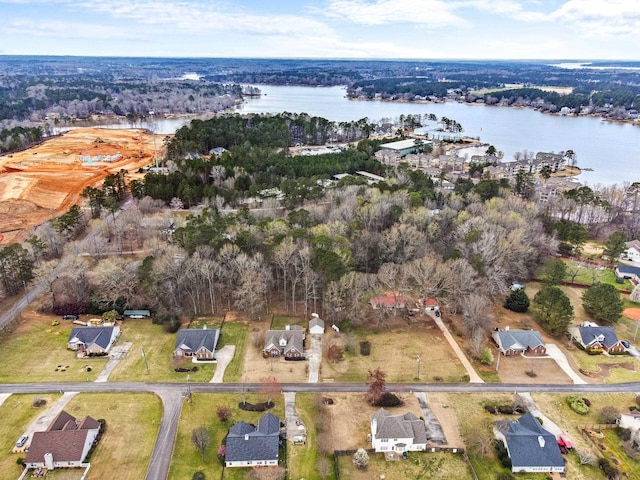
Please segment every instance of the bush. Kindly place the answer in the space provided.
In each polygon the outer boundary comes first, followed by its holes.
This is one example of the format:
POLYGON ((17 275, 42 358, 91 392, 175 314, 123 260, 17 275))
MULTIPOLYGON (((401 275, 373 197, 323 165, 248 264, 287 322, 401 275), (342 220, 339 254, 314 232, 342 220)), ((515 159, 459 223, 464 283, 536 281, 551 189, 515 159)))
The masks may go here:
POLYGON ((604 406, 599 412, 600 422, 608 424, 615 424, 621 413, 615 407, 611 406, 604 406))
POLYGON ((379 402, 377 402, 375 406, 386 407, 391 407, 400 406, 404 403, 394 394, 389 392, 385 392, 379 402))
POLYGON ((504 442, 500 441, 496 441, 494 444, 494 449, 497 457, 501 463, 503 467, 511 469, 512 465, 504 442))
POLYGON ((609 459, 605 458, 601 458, 598 462, 599 467, 607 478, 612 480, 617 478, 620 472, 614 466, 609 459))
POLYGON ((501 414, 506 414, 510 415, 514 414, 514 409, 512 406, 508 405, 501 405, 497 407, 498 412, 501 414))
POLYGON ((589 399, 584 397, 583 396, 582 400, 585 404, 587 407, 591 407, 591 403, 589 399))
POLYGON ((506 298, 504 306, 508 309, 519 313, 523 313, 527 311, 530 305, 530 301, 528 296, 523 288, 510 292, 512 293, 506 298))
POLYGON ((631 439, 632 433, 630 429, 629 429, 618 427, 617 429, 616 427, 616 432, 619 438, 623 441, 628 441, 631 439))
POLYGON ((40 397, 38 397, 33 400, 32 406, 36 408, 43 406, 48 402, 44 399, 40 397))
POLYGON ((25 458, 23 457, 18 457, 16 460, 16 464, 19 466, 23 466, 25 462, 25 458))
POLYGON ((490 348, 489 347, 485 347, 484 349, 480 360, 482 364, 487 365, 491 365, 493 362, 494 358, 490 348))
POLYGON ((497 412, 496 407, 492 405, 485 405, 484 408, 488 413, 492 414, 496 414, 497 412))
POLYGON ((369 341, 361 341, 359 344, 360 350, 360 354, 363 356, 369 356, 371 351, 371 345, 369 341))
POLYGON ((516 476, 515 478, 513 475, 506 473, 501 473, 497 475, 496 480, 516 480, 516 476))
POLYGON ((589 411, 589 407, 582 398, 575 396, 570 396, 566 399, 568 404, 573 411, 581 415, 586 415, 589 411))
POLYGON ((203 472, 199 471, 198 471, 194 473, 192 477, 192 480, 205 480, 205 475, 203 472))

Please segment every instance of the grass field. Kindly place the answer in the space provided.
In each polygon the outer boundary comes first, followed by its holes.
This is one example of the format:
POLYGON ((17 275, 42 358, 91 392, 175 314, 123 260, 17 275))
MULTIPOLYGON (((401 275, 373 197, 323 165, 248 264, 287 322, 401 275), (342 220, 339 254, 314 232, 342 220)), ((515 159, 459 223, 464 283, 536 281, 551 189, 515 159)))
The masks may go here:
POLYGON ((626 478, 633 480, 640 480, 640 461, 630 458, 623 449, 620 439, 615 431, 616 430, 601 430, 605 437, 602 439, 598 439, 598 442, 604 444, 606 451, 603 453, 605 457, 611 460, 615 459, 620 464, 616 467, 620 470, 624 471, 627 476, 626 478))
MULTIPOLYGON (((391 382, 417 382, 417 357, 420 356, 420 381, 425 382, 441 381, 446 382, 467 382, 466 371, 435 324, 426 320, 422 324, 375 332, 362 329, 356 330, 355 352, 345 354, 344 359, 336 364, 329 363, 324 354, 321 368, 320 379, 332 379, 337 382, 366 381, 367 371, 379 367, 387 374, 386 381, 391 382), (359 342, 365 340, 371 343, 370 356, 360 355, 359 342)), ((335 333, 329 329, 324 337, 329 337, 335 333)))
POLYGON ((284 330, 287 325, 297 325, 307 329, 308 325, 308 321, 304 317, 300 315, 275 314, 272 322, 271 329, 278 330, 284 330))
POLYGON ((0 416, 3 420, 0 424, 0 480, 14 480, 20 475, 21 469, 16 463, 17 458, 21 457, 25 458, 25 453, 14 454, 12 451, 18 438, 23 434, 30 423, 43 414, 60 396, 59 394, 31 394, 17 395, 18 394, 9 397, 0 407, 0 416), (47 401, 45 406, 37 408, 33 407, 33 401, 37 398, 41 398, 47 401))
MULTIPOLYGON (((217 451, 233 423, 242 420, 249 423, 256 424, 259 418, 266 413, 252 412, 243 411, 238 408, 238 403, 242 401, 241 395, 235 394, 193 394, 193 404, 185 404, 182 410, 169 476, 169 480, 189 480, 195 472, 199 470, 203 472, 207 479, 220 479, 222 475, 222 465, 217 456, 217 451), (205 450, 204 461, 191 441, 192 430, 201 426, 207 428, 210 439, 210 446, 205 450), (216 415, 216 411, 218 406, 228 406, 232 412, 231 419, 225 423, 220 422, 216 415)), ((248 470, 244 468, 225 469, 224 480, 242 480, 248 470)), ((275 407, 269 411, 283 420, 284 416, 284 401, 279 395, 275 400, 275 407)), ((249 394, 246 399, 251 403, 261 402, 267 400, 263 395, 249 394)))
POLYGON ((235 345, 235 352, 234 357, 230 364, 226 367, 224 378, 224 382, 237 382, 241 380, 242 376, 244 357, 250 328, 249 324, 236 320, 232 321, 226 321, 222 329, 218 345, 218 349, 226 345, 235 345))
POLYGON ((73 327, 77 327, 69 321, 61 321, 59 326, 51 326, 51 320, 59 317, 40 314, 31 310, 26 310, 11 333, 3 333, 0 339, 0 383, 44 382, 55 381, 61 382, 94 381, 106 363, 106 358, 75 359, 75 352, 67 350, 67 341, 73 327), (87 366, 91 367, 91 371, 87 371, 87 366))
POLYGON ((385 478, 392 479, 422 479, 435 478, 445 480, 464 480, 473 478, 463 457, 458 454, 409 452, 408 460, 386 461, 383 453, 369 453, 369 463, 366 470, 360 470, 354 467, 351 456, 344 455, 338 456, 338 462, 341 480, 365 480, 385 478))
MULTIPOLYGON (((190 373, 178 373, 174 371, 173 352, 175 345, 176 334, 165 333, 162 326, 153 324, 151 320, 129 320, 124 322, 121 328, 121 336, 118 342, 132 342, 132 346, 126 358, 122 360, 110 376, 109 381, 173 382, 184 382, 188 374, 192 382, 206 382, 210 381, 215 371, 215 364, 194 363, 188 362, 182 366, 192 367, 197 365, 199 371, 190 373), (146 358, 146 364, 142 354, 143 350, 146 358)), ((213 322, 210 328, 215 328, 213 322)))
MULTIPOLYGON (((317 465, 322 454, 317 447, 317 428, 314 421, 316 413, 313 394, 296 394, 296 408, 303 422, 307 428, 307 443, 304 445, 294 445, 288 441, 287 453, 288 457, 288 468, 289 478, 294 479, 304 478, 308 480, 321 480, 321 476, 318 472, 317 465)), ((327 455, 327 460, 331 466, 331 473, 326 480, 334 480, 333 469, 333 456, 327 455)))

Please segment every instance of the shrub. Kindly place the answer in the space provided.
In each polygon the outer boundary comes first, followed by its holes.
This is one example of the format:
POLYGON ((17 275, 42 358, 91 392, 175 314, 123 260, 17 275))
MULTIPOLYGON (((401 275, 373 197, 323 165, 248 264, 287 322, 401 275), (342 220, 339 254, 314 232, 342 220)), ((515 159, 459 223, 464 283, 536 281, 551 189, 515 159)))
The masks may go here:
POLYGON ((377 402, 375 406, 386 407, 391 407, 400 406, 404 403, 394 394, 389 392, 385 392, 379 402, 377 402))
POLYGON ((601 458, 598 462, 599 467, 607 478, 612 480, 617 478, 620 472, 614 466, 609 459, 605 458, 601 458))
POLYGON ((361 341, 359 344, 360 350, 360 354, 363 356, 369 356, 370 354, 371 349, 371 345, 369 341, 361 341))
POLYGON ((25 462, 25 458, 23 457, 18 457, 16 460, 16 464, 19 466, 23 466, 25 462))
POLYGON ((33 401, 32 406, 36 408, 43 406, 48 402, 44 399, 40 397, 36 397, 33 401))
POLYGON ((216 413, 218 418, 221 422, 225 422, 229 419, 231 415, 231 411, 229 407, 223 406, 218 406, 217 409, 216 413))
POLYGON ((369 457, 365 449, 359 448, 353 455, 352 460, 353 464, 359 469, 364 470, 368 467, 369 457))
POLYGON ((203 472, 199 471, 198 471, 194 473, 192 477, 192 480, 205 480, 205 475, 203 472))
POLYGON ((615 424, 617 420, 621 413, 615 407, 611 406, 606 406, 601 408, 599 412, 600 422, 608 424, 615 424))
POLYGON ((496 414, 497 412, 496 407, 492 405, 485 405, 484 408, 488 413, 492 414, 496 414))
POLYGON ((582 398, 575 396, 569 396, 567 399, 568 404, 573 411, 581 415, 586 415, 589 411, 589 407, 582 398))
POLYGON ((497 407, 498 412, 501 414, 507 414, 511 415, 514 414, 514 409, 512 406, 508 405, 501 405, 497 407))
POLYGON ((627 441, 631 439, 632 433, 630 429, 629 429, 618 427, 617 429, 616 427, 616 432, 619 438, 623 441, 627 441))
POLYGON ((485 347, 484 349, 480 360, 482 364, 487 365, 491 365, 493 362, 494 358, 490 348, 489 347, 485 347))
POLYGON ((588 408, 589 407, 591 406, 591 403, 589 399, 584 397, 583 396, 582 400, 588 408))
POLYGON ((528 296, 523 288, 510 292, 512 293, 506 298, 504 306, 508 309, 519 313, 523 313, 527 311, 530 305, 530 301, 528 296))
POLYGON ((343 356, 344 352, 343 348, 339 345, 331 345, 328 349, 327 354, 328 360, 332 363, 337 363, 343 360, 343 356))
POLYGON ((501 473, 497 475, 496 480, 516 480, 516 476, 515 478, 513 475, 506 473, 501 473))
POLYGON ((494 449, 497 457, 501 463, 503 467, 511 469, 512 465, 505 444, 501 441, 496 441, 494 444, 494 449))

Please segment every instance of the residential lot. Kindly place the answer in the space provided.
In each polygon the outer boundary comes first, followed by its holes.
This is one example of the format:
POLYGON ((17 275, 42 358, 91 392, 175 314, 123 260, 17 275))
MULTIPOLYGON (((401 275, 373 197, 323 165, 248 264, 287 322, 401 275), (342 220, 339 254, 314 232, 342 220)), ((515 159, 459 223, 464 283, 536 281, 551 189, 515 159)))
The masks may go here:
MULTIPOLYGON (((169 480, 178 480, 189 479, 197 471, 202 471, 207 479, 211 478, 216 479, 221 478, 223 469, 221 461, 217 457, 217 451, 231 426, 237 421, 243 421, 254 424, 267 412, 251 412, 242 410, 237 406, 243 399, 243 395, 233 394, 194 394, 192 404, 185 403, 182 410, 173 457, 169 474, 169 480), (191 440, 193 430, 200 427, 206 427, 211 441, 205 452, 203 460, 191 440), (221 422, 216 415, 217 407, 226 406, 231 410, 231 416, 227 422, 221 422)), ((242 480, 250 469, 242 468, 225 468, 223 479, 229 480, 242 480)), ((284 419, 284 402, 281 395, 276 395, 274 399, 275 407, 268 410, 282 420, 284 419)), ((250 403, 266 402, 266 396, 258 394, 247 394, 246 401, 250 403)))

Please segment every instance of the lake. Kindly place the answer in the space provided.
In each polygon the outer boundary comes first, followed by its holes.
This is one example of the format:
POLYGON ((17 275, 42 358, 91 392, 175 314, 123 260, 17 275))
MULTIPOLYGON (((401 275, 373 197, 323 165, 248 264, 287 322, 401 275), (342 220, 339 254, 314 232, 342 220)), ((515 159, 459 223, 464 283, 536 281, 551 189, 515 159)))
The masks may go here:
POLYGON ((317 87, 271 86, 260 85, 263 96, 246 100, 236 111, 243 113, 260 113, 303 112, 338 122, 356 120, 366 117, 372 122, 385 118, 397 119, 400 115, 434 113, 439 119, 443 116, 453 119, 463 125, 465 135, 478 138, 483 142, 491 144, 504 153, 504 161, 511 161, 515 152, 527 150, 531 152, 574 150, 580 168, 592 168, 593 172, 585 171, 578 177, 581 182, 591 185, 640 181, 640 127, 627 124, 614 123, 591 117, 567 117, 545 114, 533 110, 465 104, 455 102, 418 104, 413 103, 349 100, 344 87, 317 87))
MULTIPOLYGON (((533 110, 465 104, 455 102, 418 104, 414 103, 349 100, 344 87, 260 86, 264 96, 247 99, 236 111, 240 113, 305 113, 326 118, 336 122, 358 120, 365 117, 374 122, 384 118, 397 119, 403 114, 434 114, 439 118, 445 116, 462 124, 465 135, 479 138, 482 142, 491 144, 504 153, 504 161, 511 161, 515 152, 564 151, 571 149, 576 153, 578 166, 594 171, 585 171, 577 178, 583 183, 591 185, 640 181, 640 127, 627 124, 608 122, 596 117, 568 117, 545 114, 533 110)), ((165 120, 157 120, 151 128, 157 133, 172 133, 190 121, 185 118, 165 120)))

